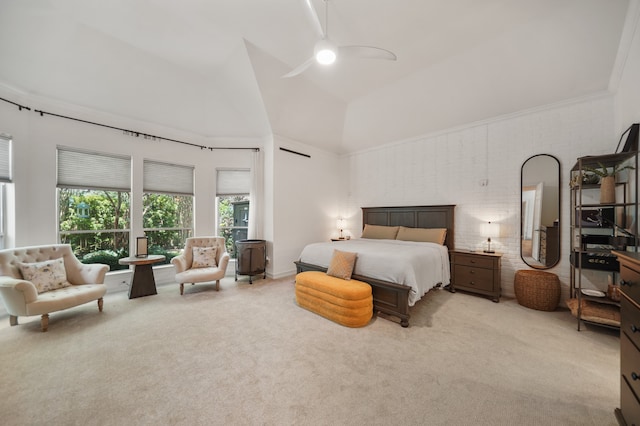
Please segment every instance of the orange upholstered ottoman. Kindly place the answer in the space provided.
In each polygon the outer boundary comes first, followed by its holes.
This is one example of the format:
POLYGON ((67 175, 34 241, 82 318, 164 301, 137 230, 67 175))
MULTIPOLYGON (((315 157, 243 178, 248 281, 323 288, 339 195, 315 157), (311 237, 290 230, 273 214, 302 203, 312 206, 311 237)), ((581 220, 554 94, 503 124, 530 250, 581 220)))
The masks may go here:
POLYGON ((367 325, 373 316, 373 302, 371 286, 366 283, 355 280, 345 280, 330 276, 323 272, 315 271, 309 271, 296 274, 295 292, 298 305, 342 325, 350 327, 361 327, 367 325))

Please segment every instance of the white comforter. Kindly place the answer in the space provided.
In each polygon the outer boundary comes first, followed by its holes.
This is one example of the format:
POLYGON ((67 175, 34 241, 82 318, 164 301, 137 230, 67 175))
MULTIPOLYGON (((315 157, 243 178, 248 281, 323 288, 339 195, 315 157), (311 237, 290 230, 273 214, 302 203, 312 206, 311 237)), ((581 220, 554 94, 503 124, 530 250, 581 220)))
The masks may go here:
POLYGON ((314 243, 306 246, 301 253, 300 261, 328 268, 335 248, 342 251, 354 252, 358 254, 354 270, 355 274, 400 284, 411 287, 409 294, 409 306, 413 306, 421 297, 438 284, 446 285, 450 284, 450 271, 448 251, 447 247, 433 243, 375 239, 353 239, 337 242, 314 243))

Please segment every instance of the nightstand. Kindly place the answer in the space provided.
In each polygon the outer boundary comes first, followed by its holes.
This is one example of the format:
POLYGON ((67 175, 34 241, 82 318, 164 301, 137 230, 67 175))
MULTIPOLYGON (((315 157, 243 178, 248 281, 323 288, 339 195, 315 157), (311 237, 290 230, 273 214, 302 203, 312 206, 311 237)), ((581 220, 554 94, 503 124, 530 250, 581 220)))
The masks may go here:
POLYGON ((498 253, 491 253, 464 251, 450 251, 451 271, 451 291, 460 290, 490 297, 494 302, 498 302, 501 295, 501 259, 502 255, 498 253))

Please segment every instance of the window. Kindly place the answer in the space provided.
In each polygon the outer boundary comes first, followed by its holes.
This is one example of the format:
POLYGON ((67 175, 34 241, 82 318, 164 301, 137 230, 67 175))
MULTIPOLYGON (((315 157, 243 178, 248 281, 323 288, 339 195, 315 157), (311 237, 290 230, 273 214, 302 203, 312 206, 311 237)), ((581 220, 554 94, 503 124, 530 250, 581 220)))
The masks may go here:
POLYGON ((9 183, 12 182, 12 177, 11 146, 12 140, 11 136, 4 134, 0 134, 0 250, 5 248, 4 240, 5 242, 5 222, 6 218, 5 201, 5 183, 9 183))
POLYGON ((193 220, 194 168, 190 166, 184 166, 145 160, 144 165, 143 227, 148 240, 150 254, 165 254, 165 263, 169 263, 171 258, 178 254, 184 247, 186 238, 193 236, 193 220))
POLYGON ((70 244, 76 256, 84 263, 101 263, 108 264, 112 270, 129 268, 118 264, 118 258, 129 256, 130 220, 130 199, 131 159, 127 157, 58 147, 57 155, 58 221, 60 242, 70 244))
POLYGON ((217 228, 218 235, 225 238, 226 247, 232 258, 236 258, 235 247, 235 241, 246 239, 248 234, 249 216, 250 170, 217 170, 217 189, 216 187, 218 217, 217 228))

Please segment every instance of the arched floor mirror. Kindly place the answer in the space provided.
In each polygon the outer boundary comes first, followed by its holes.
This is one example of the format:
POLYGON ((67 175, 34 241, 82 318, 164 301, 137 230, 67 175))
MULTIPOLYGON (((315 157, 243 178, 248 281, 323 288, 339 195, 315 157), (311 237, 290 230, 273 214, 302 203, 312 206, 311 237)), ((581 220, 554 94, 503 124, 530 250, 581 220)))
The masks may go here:
POLYGON ((521 170, 521 245, 520 250, 522 260, 529 266, 536 269, 548 269, 556 265, 560 259, 560 162, 556 157, 546 154, 538 154, 527 159, 523 164, 521 170))

